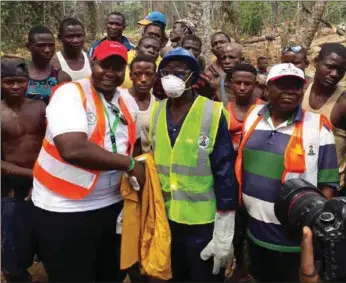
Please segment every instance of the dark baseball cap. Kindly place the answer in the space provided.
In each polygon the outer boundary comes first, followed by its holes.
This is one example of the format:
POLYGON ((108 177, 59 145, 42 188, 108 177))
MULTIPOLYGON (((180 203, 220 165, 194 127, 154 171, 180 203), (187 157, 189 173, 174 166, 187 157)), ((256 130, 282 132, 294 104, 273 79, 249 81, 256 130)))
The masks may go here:
POLYGON ((15 76, 22 76, 29 77, 26 65, 24 61, 24 60, 17 58, 2 58, 1 61, 1 76, 2 78, 6 77, 15 76))

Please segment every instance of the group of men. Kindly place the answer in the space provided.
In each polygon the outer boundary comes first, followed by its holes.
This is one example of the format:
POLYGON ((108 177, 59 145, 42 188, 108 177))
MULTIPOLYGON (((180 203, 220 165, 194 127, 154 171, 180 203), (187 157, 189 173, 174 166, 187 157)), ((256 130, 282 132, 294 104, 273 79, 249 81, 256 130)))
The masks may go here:
MULTIPOLYGON (((192 22, 180 19, 174 23, 169 46, 165 30, 167 23, 164 14, 154 11, 138 23, 143 26, 142 37, 135 47, 123 34, 126 25, 124 16, 118 12, 109 13, 106 21, 107 37, 93 43, 88 53, 84 52, 85 32, 83 24, 74 18, 65 19, 60 24, 58 36, 63 49, 55 54, 54 34, 42 25, 30 30, 27 45, 32 57, 28 67, 19 59, 1 59, 2 205, 2 270, 8 282, 28 281, 31 277, 27 270, 36 254, 43 263, 51 282, 95 281, 122 282, 127 273, 133 276, 133 270, 120 270, 119 260, 121 235, 117 233, 116 225, 124 204, 119 189, 123 173, 135 177, 142 188, 145 182, 144 166, 133 158, 144 152, 153 153, 162 189, 172 238, 171 259, 173 281, 224 282, 226 269, 236 256, 238 269, 242 267, 244 254, 243 243, 247 239, 251 275, 259 282, 290 282, 299 279, 300 237, 292 239, 274 214, 274 203, 283 181, 292 178, 303 178, 319 188, 327 199, 344 192, 346 159, 346 90, 337 85, 346 73, 346 47, 336 43, 325 43, 314 63, 317 71, 312 79, 303 74, 308 64, 307 51, 298 44, 282 48, 282 64, 274 65, 269 71, 267 57, 258 58, 258 69, 244 62, 241 44, 233 42, 227 34, 218 31, 211 38, 212 53, 217 57, 209 66, 203 66, 200 56, 202 43, 192 22)), ((150 280, 142 277, 133 280, 150 280)))

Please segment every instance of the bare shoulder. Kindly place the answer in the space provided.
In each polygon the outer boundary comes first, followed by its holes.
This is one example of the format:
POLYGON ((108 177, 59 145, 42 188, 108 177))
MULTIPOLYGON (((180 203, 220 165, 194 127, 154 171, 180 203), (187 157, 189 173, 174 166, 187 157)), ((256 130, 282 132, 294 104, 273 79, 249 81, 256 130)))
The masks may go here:
POLYGON ((25 106, 26 104, 26 108, 35 109, 35 112, 40 113, 45 113, 46 105, 43 101, 39 100, 36 100, 26 99, 25 106))
POLYGON ((342 104, 344 108, 346 105, 346 88, 343 93, 341 95, 338 101, 338 103, 342 104))
POLYGON ((60 69, 61 67, 60 63, 57 56, 57 53, 55 53, 52 58, 50 62, 50 63, 53 68, 60 69))

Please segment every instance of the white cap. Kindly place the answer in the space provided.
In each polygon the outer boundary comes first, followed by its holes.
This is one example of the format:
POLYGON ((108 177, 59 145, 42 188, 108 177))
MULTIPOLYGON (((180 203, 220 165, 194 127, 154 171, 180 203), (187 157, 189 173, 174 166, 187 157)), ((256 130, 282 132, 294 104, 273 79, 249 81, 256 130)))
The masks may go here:
POLYGON ((275 65, 271 68, 267 77, 266 85, 270 81, 271 81, 284 77, 289 76, 293 76, 302 79, 304 82, 305 80, 304 72, 300 69, 294 66, 293 64, 289 63, 282 63, 284 64, 279 64, 275 65))

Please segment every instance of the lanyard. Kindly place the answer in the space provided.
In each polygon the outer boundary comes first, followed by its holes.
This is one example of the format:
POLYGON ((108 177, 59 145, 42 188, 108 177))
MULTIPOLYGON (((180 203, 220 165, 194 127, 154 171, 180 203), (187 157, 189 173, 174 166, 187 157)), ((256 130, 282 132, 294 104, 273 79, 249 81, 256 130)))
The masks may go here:
POLYGON ((103 99, 101 99, 104 111, 106 115, 108 124, 110 129, 110 137, 112 145, 112 149, 113 153, 115 153, 117 152, 117 148, 115 134, 117 128, 119 124, 119 115, 115 113, 115 119, 113 123, 113 125, 111 125, 110 120, 110 118, 107 110, 102 100, 103 99))

